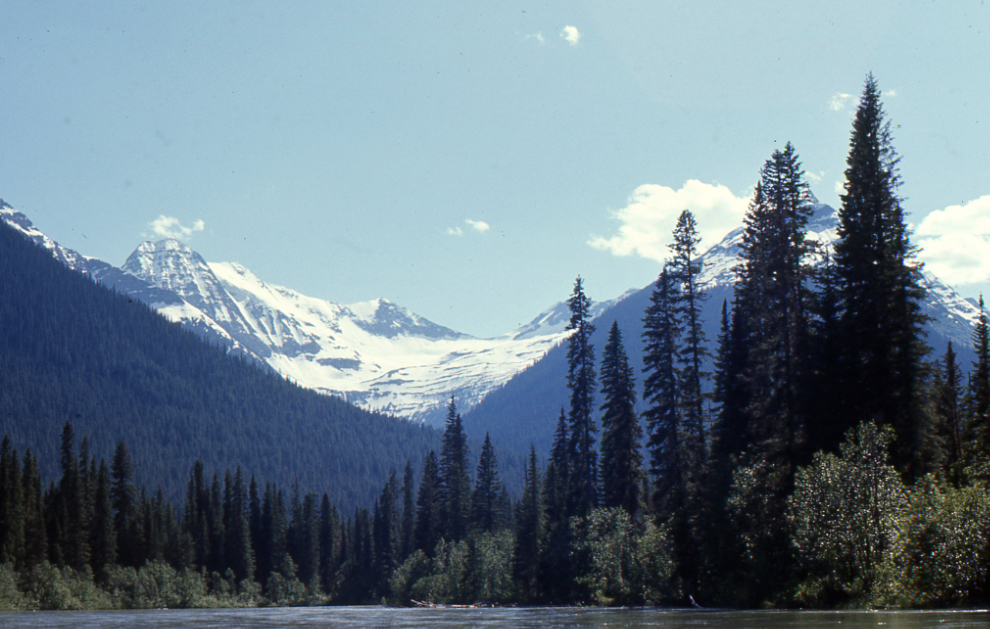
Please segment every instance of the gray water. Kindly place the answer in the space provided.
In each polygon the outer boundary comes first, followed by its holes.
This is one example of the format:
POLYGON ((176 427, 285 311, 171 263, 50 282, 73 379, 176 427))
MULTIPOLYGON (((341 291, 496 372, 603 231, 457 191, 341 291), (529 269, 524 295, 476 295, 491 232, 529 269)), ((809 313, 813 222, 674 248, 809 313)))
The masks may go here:
POLYGON ((366 628, 371 629, 396 629, 430 627, 457 629, 525 629, 604 628, 629 629, 646 627, 728 629, 808 629, 822 627, 846 629, 917 629, 935 627, 942 629, 970 629, 990 627, 990 616, 985 612, 826 612, 750 611, 746 612, 693 610, 539 608, 459 609, 401 609, 378 607, 324 607, 320 608, 281 608, 218 610, 175 610, 0 613, 0 629, 67 629, 103 628, 170 629, 243 628, 247 629, 304 627, 322 629, 366 628))

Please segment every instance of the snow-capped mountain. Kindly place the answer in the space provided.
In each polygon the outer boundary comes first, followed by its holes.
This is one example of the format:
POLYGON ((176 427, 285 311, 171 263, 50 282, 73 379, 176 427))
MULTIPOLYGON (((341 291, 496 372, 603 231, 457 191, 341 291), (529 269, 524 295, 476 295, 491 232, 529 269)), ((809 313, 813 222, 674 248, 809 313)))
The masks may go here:
POLYGON ((231 338, 233 346, 249 353, 300 385, 345 398, 360 406, 430 423, 440 423, 451 395, 456 396, 459 409, 471 408, 489 392, 538 359, 565 336, 562 328, 540 323, 549 316, 541 316, 522 333, 515 332, 492 339, 480 339, 440 326, 384 299, 345 305, 306 296, 285 287, 266 283, 238 263, 208 263, 192 250, 174 239, 142 243, 121 267, 126 273, 182 297, 182 304, 150 304, 172 320, 199 326, 207 320, 231 338))
MULTIPOLYGON (((209 263, 189 247, 174 239, 141 243, 120 269, 58 245, 32 225, 28 218, 4 203, 0 215, 67 265, 116 290, 135 297, 207 339, 264 364, 302 386, 345 398, 359 406, 433 424, 442 422, 451 395, 455 395, 459 409, 465 411, 541 357, 567 335, 564 329, 570 315, 565 302, 558 303, 519 329, 494 339, 480 339, 445 328, 384 299, 345 305, 306 296, 290 289, 266 283, 237 262, 209 263)), ((594 304, 596 314, 619 300, 594 304)))
MULTIPOLYGON (((968 347, 972 344, 972 331, 980 312, 977 304, 963 297, 955 290, 942 282, 927 270, 922 268, 921 283, 927 294, 922 305, 924 312, 932 319, 928 329, 942 334, 953 342, 957 349, 968 347)), ((722 241, 707 251, 702 257, 703 269, 701 281, 709 288, 732 286, 736 279, 734 268, 742 263, 741 250, 743 227, 739 227, 727 234, 722 241)), ((813 197, 814 210, 807 226, 806 240, 817 242, 820 250, 833 250, 838 237, 839 216, 836 210, 830 206, 819 202, 813 197)))

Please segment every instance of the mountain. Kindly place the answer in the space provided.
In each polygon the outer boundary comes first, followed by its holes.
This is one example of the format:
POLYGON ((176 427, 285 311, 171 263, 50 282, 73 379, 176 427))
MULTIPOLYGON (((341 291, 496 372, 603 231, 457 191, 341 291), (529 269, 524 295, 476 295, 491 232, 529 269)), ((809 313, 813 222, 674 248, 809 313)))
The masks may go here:
MULTIPOLYGON (((78 441, 86 436, 90 454, 109 459, 119 440, 124 440, 144 478, 136 479, 153 489, 160 484, 172 501, 180 503, 194 460, 201 460, 209 473, 241 467, 247 475, 288 487, 297 481, 302 491, 328 492, 335 504, 345 509, 371 504, 391 470, 402 470, 407 460, 418 462, 429 448, 439 449, 441 435, 436 430, 357 408, 342 401, 298 386, 181 328, 138 300, 94 283, 66 266, 41 237, 24 238, 24 231, 0 220, 0 431, 21 451, 30 449, 41 465, 45 478, 57 478, 61 429, 70 420, 78 441)), ((99 270, 92 262, 82 258, 76 263, 99 270)))
MULTIPOLYGON (((237 262, 210 263, 176 239, 141 243, 120 269, 58 245, 32 225, 27 217, 3 203, 0 217, 50 252, 56 259, 102 284, 145 303, 213 343, 265 365, 301 386, 342 398, 361 407, 432 425, 441 425, 452 394, 462 412, 470 409, 490 392, 533 363, 567 336, 564 330, 569 317, 565 303, 559 303, 513 332, 492 339, 479 339, 438 325, 384 299, 345 305, 306 296, 288 288, 266 283, 237 262)), ((600 312, 613 302, 595 304, 600 312)))
MULTIPOLYGON (((532 443, 543 456, 549 453, 558 415, 570 405, 566 383, 566 345, 562 344, 548 352, 542 359, 487 396, 484 400, 463 416, 465 431, 476 440, 488 433, 497 447, 526 451, 532 443)), ((926 326, 928 342, 932 349, 928 359, 940 358, 951 340, 960 364, 966 366, 976 359, 972 351, 972 330, 979 314, 978 305, 963 297, 926 270, 922 270, 922 284, 927 292, 922 311, 931 319, 926 326)), ((702 280, 708 296, 703 306, 702 316, 709 349, 714 352, 723 300, 731 304, 736 277, 733 269, 741 263, 743 228, 739 226, 702 255, 702 280)), ((631 366, 642 381, 642 319, 651 297, 652 285, 630 293, 598 314, 592 323, 597 327, 591 342, 598 352, 597 359, 606 341, 608 329, 613 321, 618 322, 631 366)), ((823 247, 831 247, 837 239, 838 216, 834 208, 815 200, 813 214, 808 224, 807 239, 816 241, 823 247)))

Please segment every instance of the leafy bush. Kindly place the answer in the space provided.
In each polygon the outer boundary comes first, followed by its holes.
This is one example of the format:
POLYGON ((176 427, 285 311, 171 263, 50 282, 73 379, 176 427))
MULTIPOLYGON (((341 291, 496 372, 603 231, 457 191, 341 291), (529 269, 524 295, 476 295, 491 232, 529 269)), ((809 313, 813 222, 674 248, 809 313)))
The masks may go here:
POLYGON ((899 524, 905 542, 899 560, 902 582, 901 603, 907 606, 928 606, 957 604, 965 601, 986 578, 990 554, 990 495, 982 482, 958 490, 929 475, 919 480, 915 487, 906 510, 899 524))
POLYGON ((891 601, 896 589, 896 563, 899 538, 897 523, 907 507, 907 492, 893 467, 888 464, 888 449, 894 435, 888 427, 880 429, 871 421, 849 432, 840 448, 840 456, 819 452, 809 467, 797 470, 794 493, 790 498, 788 518, 792 527, 792 545, 800 568, 806 576, 796 595, 798 602, 815 605, 851 604, 865 606, 891 601))
POLYGON ((5 611, 15 611, 27 608, 27 602, 24 596, 17 588, 17 575, 13 568, 13 564, 9 563, 0 564, 0 612, 5 611))
POLYGON ((572 518, 572 527, 575 553, 584 554, 588 559, 588 572, 578 578, 578 582, 588 589, 594 602, 601 605, 654 604, 659 602, 662 595, 667 589, 674 565, 671 556, 669 539, 665 528, 657 528, 651 521, 635 522, 623 508, 594 509, 585 520, 572 518))

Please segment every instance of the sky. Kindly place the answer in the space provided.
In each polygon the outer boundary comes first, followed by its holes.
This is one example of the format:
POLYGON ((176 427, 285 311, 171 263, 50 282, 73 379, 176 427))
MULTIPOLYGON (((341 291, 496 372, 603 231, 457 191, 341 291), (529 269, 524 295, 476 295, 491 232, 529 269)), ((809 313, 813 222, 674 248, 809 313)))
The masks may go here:
POLYGON ((990 10, 982 1, 777 1, 437 2, 78 2, 7 0, 0 5, 0 196, 62 245, 120 266, 141 241, 177 236, 210 261, 238 261, 267 282, 344 304, 384 297, 444 326, 485 338, 508 332, 569 295, 579 274, 591 299, 604 300, 650 284, 659 272, 678 213, 693 210, 706 247, 740 224, 762 164, 790 140, 801 158, 812 192, 837 208, 854 111, 868 72, 877 78, 899 156, 905 209, 926 267, 970 297, 987 290, 990 273, 990 10))

